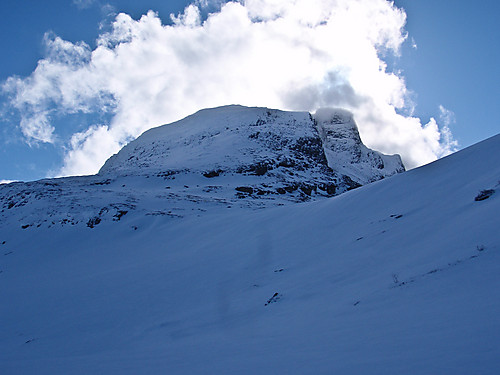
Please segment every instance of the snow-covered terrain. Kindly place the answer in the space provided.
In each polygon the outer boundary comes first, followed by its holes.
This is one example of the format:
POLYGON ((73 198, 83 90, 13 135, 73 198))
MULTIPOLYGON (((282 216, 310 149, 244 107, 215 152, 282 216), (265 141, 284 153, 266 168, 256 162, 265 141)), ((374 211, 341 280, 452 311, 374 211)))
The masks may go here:
MULTIPOLYGON (((0 374, 361 374, 497 374, 500 368, 500 298, 500 237, 498 233, 500 205, 500 135, 427 165, 335 196, 294 205, 290 199, 281 208, 263 204, 261 211, 216 203, 213 197, 186 207, 186 195, 179 194, 185 212, 199 206, 201 214, 152 214, 155 210, 165 212, 160 200, 145 193, 162 189, 173 180, 132 173, 119 153, 95 176, 0 186, 0 196, 20 194, 12 208, 3 208, 0 235, 0 374), (49 192, 55 203, 75 210, 73 217, 94 217, 95 211, 77 213, 84 207, 107 207, 97 225, 42 222, 38 228, 26 213, 41 215, 51 209, 42 205, 50 200, 31 197, 49 192), (116 202, 140 208, 111 206, 116 202), (126 201, 133 194, 137 201, 126 201)), ((323 141, 341 137, 328 130, 331 120, 316 119, 323 141)), ((207 172, 203 159, 211 157, 208 148, 185 169, 207 172)), ((231 178, 230 165, 221 163, 219 177, 196 177, 188 173, 182 178, 204 179, 231 178)), ((234 175, 250 186, 250 179, 263 177, 249 174, 234 175)), ((123 151, 145 143, 153 129, 123 151)), ((329 164, 334 158, 327 141, 323 144, 329 164)), ((358 160, 364 163, 372 157, 363 148, 358 160)), ((367 169, 357 168, 359 179, 367 169)), ((174 196, 164 196, 163 200, 176 201, 174 196)))
POLYGON ((268 174, 284 182, 316 183, 320 180, 331 180, 341 185, 339 178, 346 176, 353 180, 355 184, 365 184, 404 171, 399 155, 385 155, 369 149, 362 144, 357 127, 351 113, 340 109, 320 109, 314 116, 306 112, 287 112, 265 108, 252 108, 234 105, 200 111, 178 122, 149 130, 108 160, 99 174, 137 174, 140 169, 141 174, 200 172, 207 173, 217 171, 219 175, 239 173, 249 173, 260 176, 268 174), (327 165, 340 173, 334 174, 324 169, 327 165))
POLYGON ((203 110, 178 122, 149 130, 108 160, 97 175, 44 180, 27 183, 14 183, 0 187, 0 224, 14 220, 26 227, 49 227, 65 225, 87 225, 92 227, 104 221, 118 221, 125 215, 133 212, 143 215, 164 216, 176 218, 235 208, 264 208, 327 198, 405 170, 398 155, 389 156, 367 149, 362 143, 352 116, 341 110, 330 110, 327 116, 323 115, 318 124, 308 112, 287 112, 263 108, 251 108, 239 106, 227 106, 218 108, 203 110), (332 128, 336 128, 337 136, 331 136, 332 128))

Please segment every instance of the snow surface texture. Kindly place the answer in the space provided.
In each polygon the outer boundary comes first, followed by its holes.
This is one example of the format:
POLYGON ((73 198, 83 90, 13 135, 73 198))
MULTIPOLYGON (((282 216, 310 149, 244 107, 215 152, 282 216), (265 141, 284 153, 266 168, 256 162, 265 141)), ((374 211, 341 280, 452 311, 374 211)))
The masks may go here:
POLYGON ((24 226, 85 225, 93 227, 107 220, 118 221, 129 212, 136 211, 144 215, 161 215, 175 218, 201 214, 215 209, 242 208, 261 208, 326 198, 404 170, 399 155, 385 156, 368 149, 362 144, 353 117, 340 110, 331 110, 318 124, 308 112, 286 112, 264 108, 251 108, 239 106, 228 106, 203 110, 178 122, 149 130, 108 160, 96 176, 51 179, 27 183, 15 183, 0 187, 0 219, 4 222, 15 219, 24 226))
MULTIPOLYGON (((497 374, 500 367, 500 299, 500 239, 498 232, 500 205, 500 135, 428 165, 355 189, 333 198, 260 210, 211 210, 200 217, 191 215, 175 219, 132 211, 118 221, 106 220, 92 228, 83 225, 21 228, 15 215, 3 222, 0 231, 0 374, 15 374, 395 374, 497 374)), ((133 180, 146 185, 148 179, 133 180)))

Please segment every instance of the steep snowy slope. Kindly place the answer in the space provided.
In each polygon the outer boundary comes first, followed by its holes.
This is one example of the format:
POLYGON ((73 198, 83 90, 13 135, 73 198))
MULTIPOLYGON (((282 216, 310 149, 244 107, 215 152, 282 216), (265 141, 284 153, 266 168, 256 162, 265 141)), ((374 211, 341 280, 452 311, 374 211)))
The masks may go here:
POLYGON ((500 299, 500 238, 498 232, 500 205, 500 135, 433 163, 326 200, 263 210, 216 210, 199 217, 191 215, 178 220, 163 216, 145 216, 134 210, 116 222, 106 221, 92 229, 84 226, 47 227, 21 229, 16 221, 9 221, 0 228, 0 374, 227 374, 497 374, 500 367, 500 299), (489 190, 488 199, 474 200, 482 190, 489 190))
POLYGON ((98 175, 45 180, 27 183, 15 183, 0 187, 0 223, 14 220, 24 227, 79 225, 95 226, 105 221, 118 221, 129 212, 139 212, 143 215, 160 215, 178 218, 231 208, 263 208, 326 198, 405 170, 398 155, 386 156, 368 149, 362 144, 352 116, 341 110, 330 110, 318 124, 308 112, 286 112, 264 108, 251 108, 239 106, 227 106, 218 108, 203 110, 178 122, 149 130, 108 160, 98 175))

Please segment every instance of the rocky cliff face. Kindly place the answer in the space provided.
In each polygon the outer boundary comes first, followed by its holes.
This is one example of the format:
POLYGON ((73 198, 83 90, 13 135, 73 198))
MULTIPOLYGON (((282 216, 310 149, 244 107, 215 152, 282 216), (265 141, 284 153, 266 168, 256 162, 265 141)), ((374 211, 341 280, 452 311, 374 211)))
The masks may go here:
POLYGON ((26 228, 33 226, 83 223, 92 228, 103 220, 120 221, 129 211, 139 211, 147 215, 177 217, 233 208, 259 208, 319 199, 335 195, 404 170, 400 157, 383 155, 364 146, 351 115, 344 110, 320 110, 314 117, 306 112, 286 112, 264 108, 251 108, 239 106, 228 106, 201 111, 177 122, 149 130, 109 159, 96 176, 44 180, 30 183, 16 183, 0 187, 0 214, 4 217, 14 215, 26 228))
POLYGON ((322 141, 325 153, 329 166, 334 172, 348 176, 353 180, 362 185, 387 177, 405 170, 399 155, 386 155, 368 148, 362 143, 356 124, 351 113, 341 109, 321 109, 316 112, 314 117, 320 137, 322 141))

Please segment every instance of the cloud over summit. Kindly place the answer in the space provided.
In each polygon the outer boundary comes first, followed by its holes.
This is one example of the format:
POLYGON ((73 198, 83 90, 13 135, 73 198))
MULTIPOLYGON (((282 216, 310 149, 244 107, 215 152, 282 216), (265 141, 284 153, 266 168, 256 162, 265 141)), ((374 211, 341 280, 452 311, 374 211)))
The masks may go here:
POLYGON ((170 24, 163 24, 158 14, 151 11, 136 21, 124 13, 117 14, 110 32, 101 34, 94 49, 83 43, 73 43, 51 35, 46 37, 47 53, 30 76, 25 78, 11 77, 3 84, 3 90, 10 95, 11 105, 19 112, 21 129, 28 142, 54 142, 60 131, 53 120, 73 114, 108 113, 110 120, 103 123, 87 123, 85 129, 75 129, 69 139, 64 139, 66 150, 64 164, 59 172, 63 175, 95 173, 111 154, 149 128, 177 120, 202 108, 231 104, 272 107, 280 109, 314 111, 322 107, 343 107, 353 112, 363 140, 368 146, 387 153, 400 153, 407 167, 423 164, 447 153, 453 145, 449 132, 443 135, 434 119, 423 125, 419 119, 402 113, 411 113, 411 105, 403 77, 387 70, 383 54, 397 54, 406 37, 404 30, 406 15, 391 2, 383 0, 247 0, 238 2, 198 1, 188 6, 182 14, 172 15, 170 24), (218 10, 206 16, 201 15, 216 3, 218 10))

